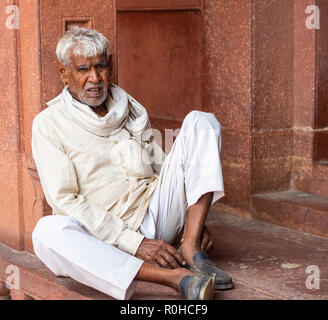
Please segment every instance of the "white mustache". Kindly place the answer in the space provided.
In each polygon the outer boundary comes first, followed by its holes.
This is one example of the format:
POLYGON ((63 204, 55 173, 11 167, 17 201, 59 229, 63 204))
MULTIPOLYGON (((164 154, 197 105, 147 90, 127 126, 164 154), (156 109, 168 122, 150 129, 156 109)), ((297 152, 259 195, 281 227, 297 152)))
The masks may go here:
POLYGON ((90 86, 85 88, 85 90, 94 89, 103 88, 104 86, 104 84, 99 84, 101 85, 94 86, 90 86))

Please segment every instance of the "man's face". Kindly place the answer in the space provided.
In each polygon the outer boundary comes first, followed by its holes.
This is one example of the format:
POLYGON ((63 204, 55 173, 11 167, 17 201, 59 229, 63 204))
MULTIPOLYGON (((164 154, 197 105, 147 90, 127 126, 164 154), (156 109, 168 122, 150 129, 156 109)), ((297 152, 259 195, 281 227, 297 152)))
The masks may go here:
POLYGON ((99 106, 106 100, 108 93, 108 89, 110 81, 111 67, 111 59, 108 61, 106 54, 99 55, 91 58, 86 58, 73 54, 71 57, 71 62, 69 66, 65 66, 60 63, 59 70, 62 81, 68 84, 71 93, 74 99, 91 107, 99 106))

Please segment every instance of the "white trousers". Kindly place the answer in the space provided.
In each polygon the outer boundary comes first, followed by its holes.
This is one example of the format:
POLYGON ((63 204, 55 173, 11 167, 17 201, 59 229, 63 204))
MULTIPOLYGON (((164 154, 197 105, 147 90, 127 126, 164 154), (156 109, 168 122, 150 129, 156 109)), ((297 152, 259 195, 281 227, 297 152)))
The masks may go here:
POLYGON ((162 239, 169 243, 173 242, 184 226, 187 210, 191 205, 195 204, 202 195, 208 192, 213 192, 213 197, 212 204, 224 196, 224 190, 222 172, 220 159, 221 141, 221 126, 213 114, 197 111, 193 111, 188 114, 184 120, 179 134, 176 139, 170 152, 162 165, 157 187, 151 201, 146 215, 140 228, 140 232, 148 238, 155 239, 162 239))
MULTIPOLYGON (((203 194, 213 192, 212 204, 224 195, 223 179, 220 160, 221 138, 221 127, 213 114, 196 111, 191 111, 185 118, 178 136, 175 141, 171 151, 165 160, 160 173, 158 184, 145 217, 139 231, 147 238, 162 239, 169 243, 173 242, 182 229, 185 222, 188 207, 196 203, 203 194)), ((94 288, 117 299, 130 299, 135 289, 135 283, 134 278, 142 265, 143 261, 97 239, 86 230, 86 228, 73 217, 52 215, 41 218, 33 231, 32 238, 35 254, 54 274, 70 277, 81 283, 94 288)))

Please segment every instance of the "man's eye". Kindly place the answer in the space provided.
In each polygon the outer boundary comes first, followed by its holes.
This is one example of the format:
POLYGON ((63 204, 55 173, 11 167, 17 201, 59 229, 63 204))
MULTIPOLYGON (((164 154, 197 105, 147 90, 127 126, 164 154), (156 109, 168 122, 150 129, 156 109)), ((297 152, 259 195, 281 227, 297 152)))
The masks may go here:
POLYGON ((78 70, 79 71, 81 72, 86 71, 89 69, 85 67, 79 67, 78 70))
POLYGON ((98 64, 98 66, 97 67, 102 69, 107 67, 107 64, 98 64))

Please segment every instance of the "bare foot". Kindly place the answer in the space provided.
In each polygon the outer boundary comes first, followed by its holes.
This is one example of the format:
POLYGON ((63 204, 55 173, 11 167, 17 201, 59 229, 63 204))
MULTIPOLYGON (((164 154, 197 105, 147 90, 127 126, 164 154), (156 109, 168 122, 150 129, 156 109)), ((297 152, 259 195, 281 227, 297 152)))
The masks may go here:
POLYGON ((194 255, 200 251, 200 248, 198 247, 193 246, 189 245, 184 242, 183 242, 180 247, 179 249, 182 256, 189 265, 192 265, 193 263, 193 259, 194 255))
POLYGON ((186 276, 190 276, 194 275, 194 272, 188 269, 184 268, 176 268, 178 269, 173 269, 172 271, 174 274, 171 279, 172 281, 172 286, 175 290, 179 292, 179 285, 182 279, 186 276))

